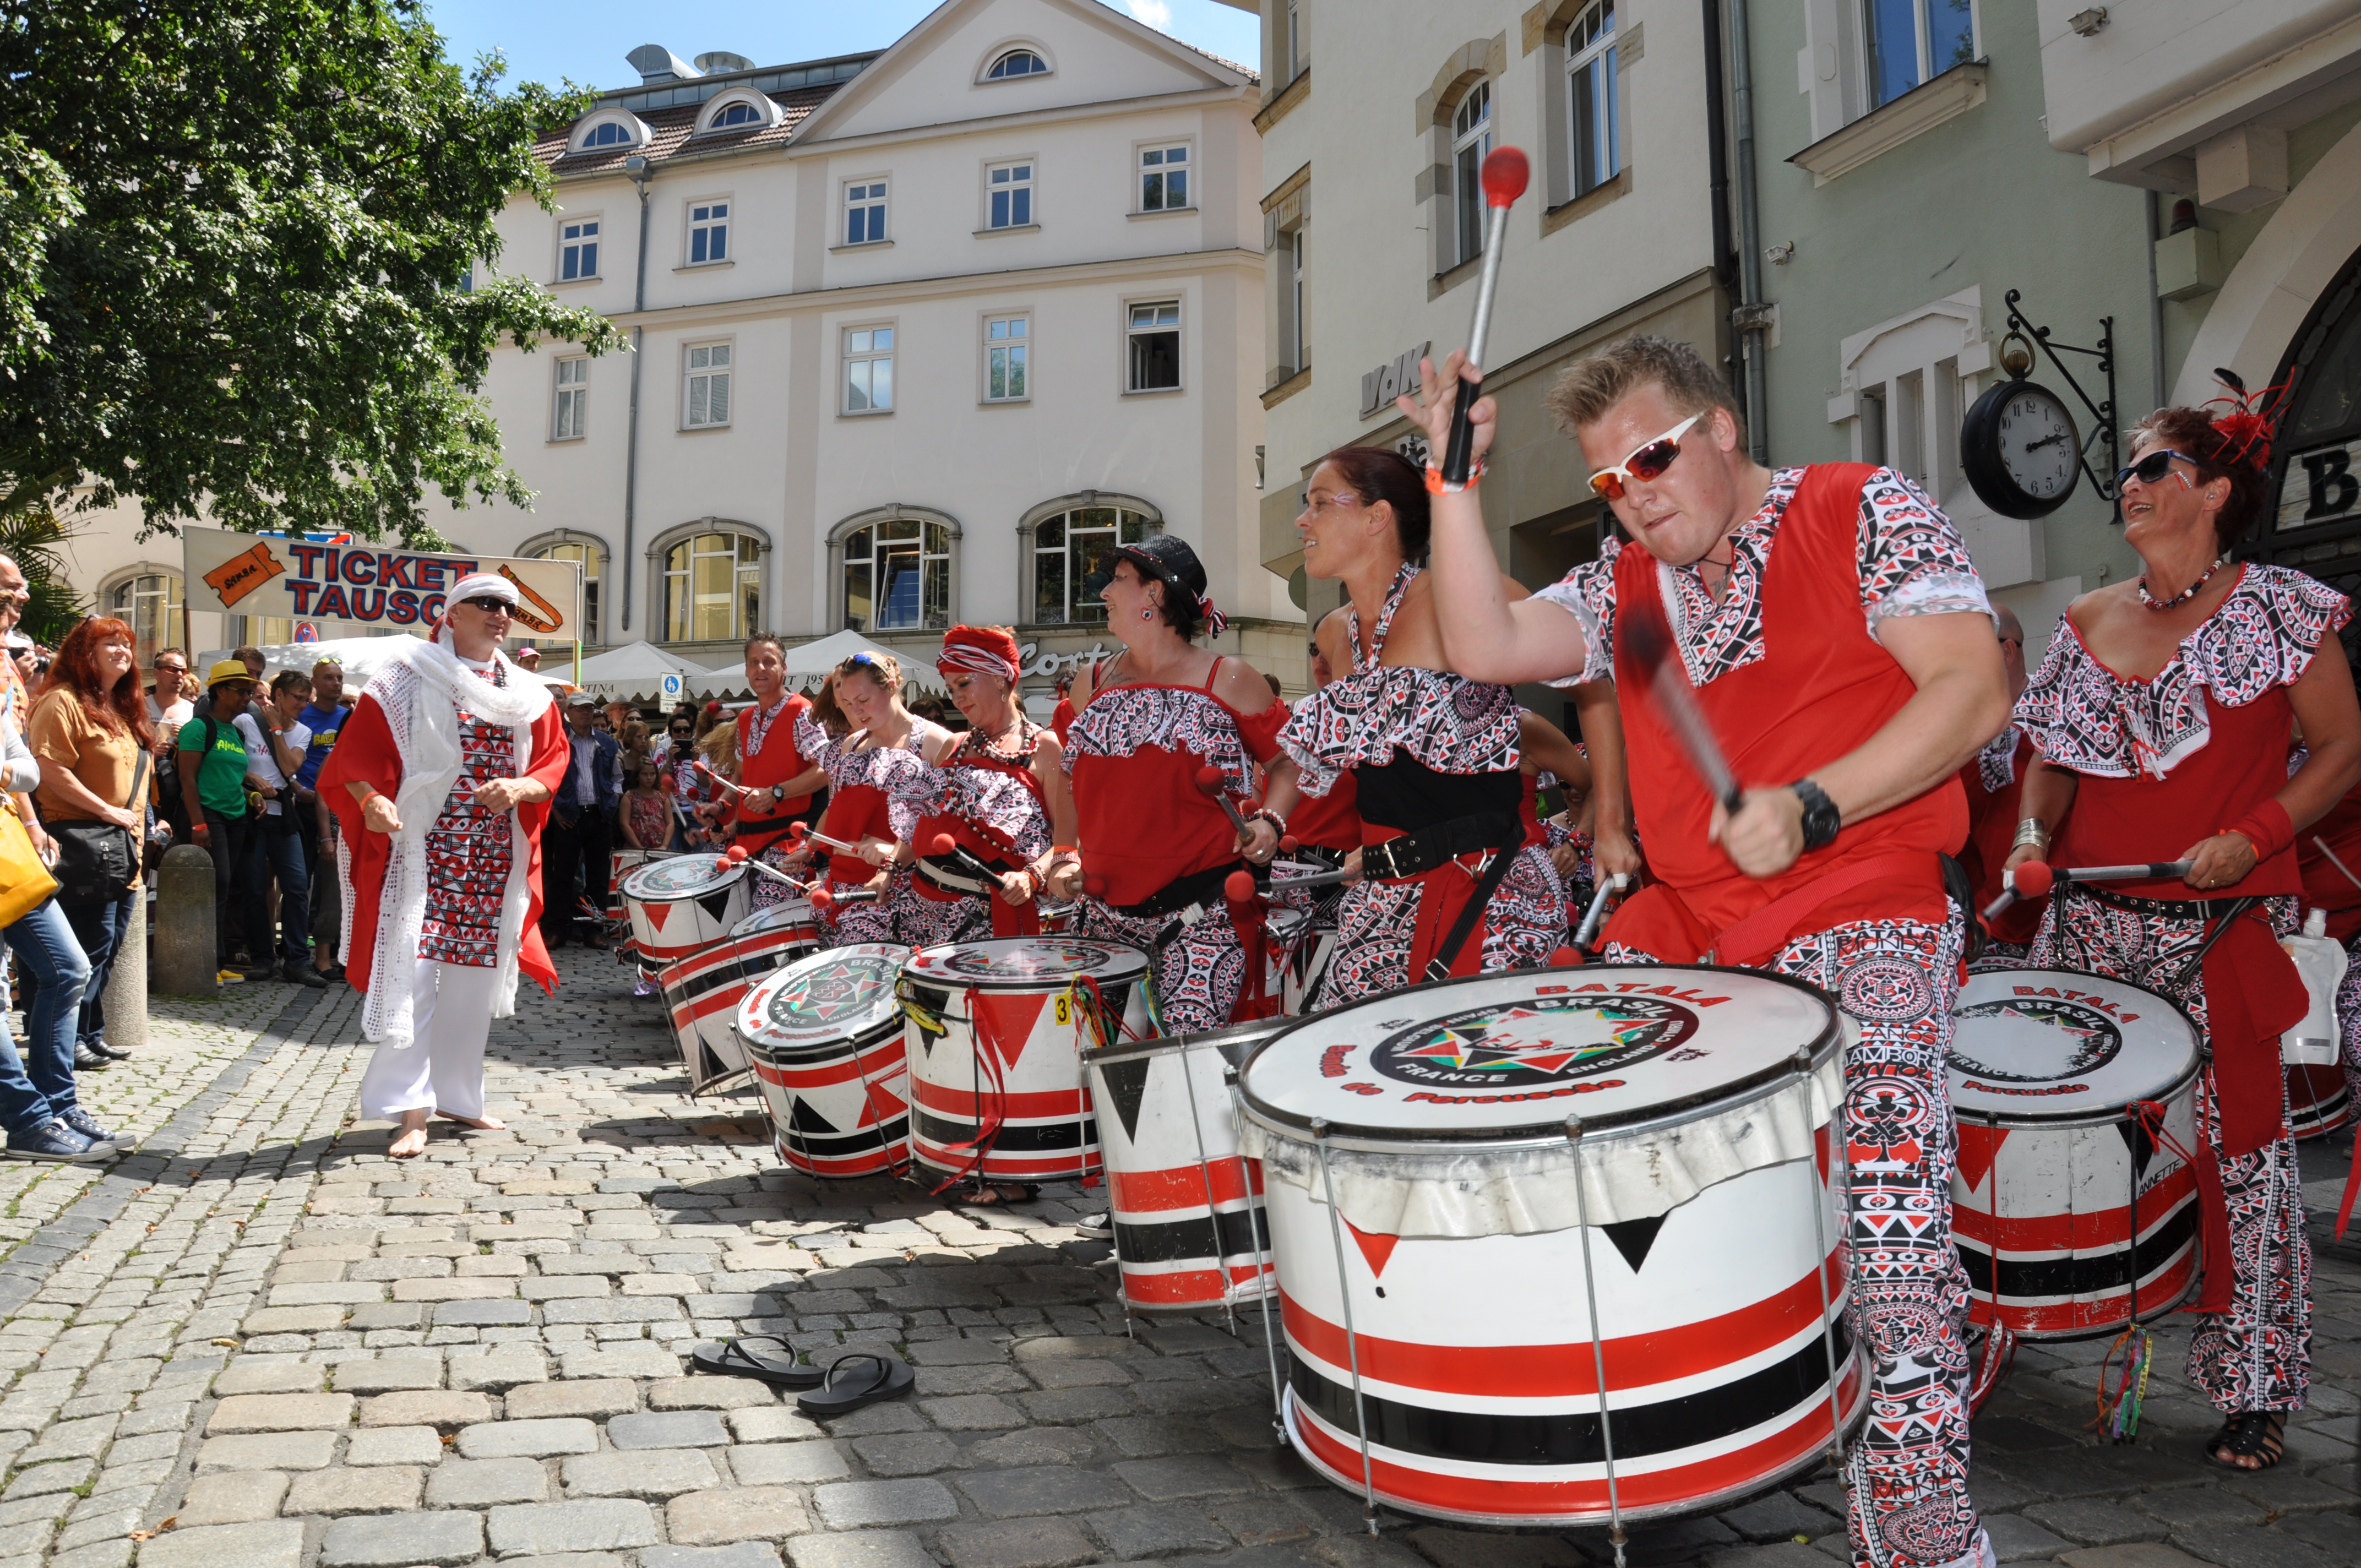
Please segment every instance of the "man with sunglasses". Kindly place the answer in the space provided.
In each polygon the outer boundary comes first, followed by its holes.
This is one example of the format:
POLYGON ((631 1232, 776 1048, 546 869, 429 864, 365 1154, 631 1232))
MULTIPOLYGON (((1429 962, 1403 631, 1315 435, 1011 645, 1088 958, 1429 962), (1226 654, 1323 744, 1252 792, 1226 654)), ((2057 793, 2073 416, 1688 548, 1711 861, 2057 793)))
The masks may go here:
MULTIPOLYGON (((1620 908, 1606 932, 1610 960, 1739 964, 1809 980, 1831 992, 1861 1029, 1846 1059, 1851 1324, 1871 1353, 1872 1420, 1848 1455, 1850 1545, 1859 1568, 1973 1568, 1992 1556, 1968 1492, 1966 1277, 1949 1235, 1954 1140, 1946 1065, 1965 913, 1948 897, 1942 857, 1960 848, 1968 824, 1958 772, 2004 723, 2009 703, 1986 595, 1960 536, 1926 494, 1894 470, 1850 463, 1771 471, 1751 461, 1729 387, 1691 346, 1660 337, 1620 341, 1572 367, 1550 394, 1550 408, 1594 470, 1590 487, 1632 542, 1513 604, 1504 593, 1474 483, 1453 491, 1432 468, 1434 601, 1447 661, 1469 678, 1503 683, 1613 679, 1624 730, 1632 801, 1653 881, 1620 908), (1643 639, 1627 633, 1652 621, 1668 625, 1686 683, 1739 779, 1734 809, 1710 794, 1653 694, 1643 639)), ((1444 448, 1462 363, 1456 354, 1401 406, 1444 448)), ((1479 456, 1496 431, 1490 399, 1471 410, 1479 456)))

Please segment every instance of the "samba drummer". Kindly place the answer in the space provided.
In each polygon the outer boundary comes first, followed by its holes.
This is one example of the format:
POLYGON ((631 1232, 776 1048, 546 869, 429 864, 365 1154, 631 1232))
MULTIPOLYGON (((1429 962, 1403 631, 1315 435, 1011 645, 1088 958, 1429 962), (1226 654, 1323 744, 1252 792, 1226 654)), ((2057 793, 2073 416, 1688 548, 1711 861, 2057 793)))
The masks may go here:
MULTIPOLYGON (((1550 409, 1593 467, 1591 485, 1636 543, 1520 602, 1506 592, 1484 523, 1476 475, 1434 499, 1433 592, 1451 666, 1494 682, 1615 678, 1638 825, 1655 881, 1623 904, 1608 928, 1610 957, 1634 961, 1738 963, 1820 984, 1861 1026, 1846 1059, 1850 1322, 1871 1351, 1871 1420, 1848 1454, 1850 1545, 1861 1568, 1970 1568, 1992 1557, 1968 1492, 1967 1278, 1949 1235, 1950 1177, 1956 1153, 1946 1066, 1961 944, 1960 911, 1948 900, 1938 859, 1961 842, 1965 809, 1956 771, 2002 726, 2008 707, 1985 593, 1959 534, 1923 492, 1892 470, 1846 464, 1769 471, 1750 460, 1729 388, 1692 346, 1637 336, 1574 365, 1549 394, 1550 409), (1686 700, 1753 779, 1733 812, 1703 780, 1719 762, 1708 738, 1668 726, 1666 704, 1686 700)), ((1463 357, 1455 353, 1440 372, 1422 366, 1422 400, 1400 405, 1444 450, 1463 357)), ((1478 456, 1497 429, 1488 398, 1471 410, 1478 456)))
MULTIPOLYGON (((755 701, 736 717, 736 781, 743 793, 725 791, 732 802, 714 813, 731 826, 734 844, 765 864, 785 869, 795 849, 789 834, 796 822, 809 822, 814 792, 825 783, 826 774, 799 751, 797 727, 812 710, 808 699, 786 690, 784 645, 775 636, 756 635, 744 645, 744 675, 755 701)), ((755 875, 752 902, 756 910, 782 901, 789 890, 774 877, 755 875)))
POLYGON ((1267 860, 1302 794, 1325 795, 1349 771, 1364 826, 1356 882, 1339 905, 1337 942, 1323 981, 1323 999, 1334 1005, 1436 977, 1546 964, 1566 933, 1563 886, 1544 850, 1528 843, 1521 811, 1520 708, 1507 686, 1469 680, 1445 670, 1432 587, 1416 561, 1427 553, 1430 499, 1417 466, 1385 448, 1345 447, 1315 466, 1297 525, 1311 576, 1346 583, 1350 613, 1323 621, 1324 656, 1345 674, 1299 704, 1279 737, 1288 758, 1273 769, 1268 821, 1256 824, 1250 856, 1267 860))
MULTIPOLYGON (((1245 661, 1195 645, 1196 634, 1219 635, 1225 621, 1207 597, 1204 569, 1187 542, 1167 533, 1119 547, 1098 581, 1111 634, 1124 645, 1115 657, 1077 674, 1065 755, 1080 836, 1081 861, 1067 861, 1052 885, 1064 897, 1081 894, 1081 928, 1085 934, 1130 945, 1150 954, 1165 1034, 1192 1033, 1229 1025, 1249 981, 1248 951, 1239 926, 1259 921, 1257 910, 1227 902, 1224 884, 1243 865, 1242 835, 1221 799, 1251 795, 1253 764, 1276 757, 1275 733, 1283 712, 1261 674, 1245 661)), ((1256 821, 1267 841, 1263 861, 1278 840, 1268 821, 1256 821)))
POLYGON ((2134 429, 2131 464, 2116 477, 2128 543, 2142 558, 2141 576, 2083 596, 2070 606, 2015 712, 2041 754, 2025 786, 2012 870, 2032 859, 2068 867, 2154 860, 2160 846, 2190 862, 2179 880, 2059 887, 2036 938, 2032 962, 2132 980, 2179 1001, 2211 1046, 2197 1092, 2205 1281, 2186 1371, 2226 1418, 2205 1449, 2213 1463, 2249 1471, 2271 1468, 2284 1454, 2285 1412, 2305 1407, 2310 1372, 2311 1255, 2279 1037, 2305 1014, 2303 981, 2275 939, 2294 930, 2301 880, 2294 841, 2361 779, 2361 712, 2338 632, 2353 613, 2348 598, 2293 569, 2228 558, 2268 508, 2269 426, 2241 394, 2220 421, 2190 407, 2159 410, 2134 429), (2297 722, 2311 753, 2290 778, 2284 763, 2297 722))
MULTIPOLYGON (((944 728, 911 714, 902 701, 903 675, 895 656, 862 652, 840 662, 829 677, 834 697, 854 728, 842 737, 830 736, 810 710, 797 713, 796 749, 826 773, 829 800, 817 834, 843 849, 807 843, 787 857, 788 868, 800 871, 816 853, 827 856, 822 881, 836 894, 882 881, 882 871, 860 853, 864 842, 890 853, 893 839, 889 815, 891 792, 896 782, 925 770, 929 748, 940 755, 955 740, 944 728)), ((882 904, 838 905, 829 926, 839 944, 891 940, 890 918, 882 904)))

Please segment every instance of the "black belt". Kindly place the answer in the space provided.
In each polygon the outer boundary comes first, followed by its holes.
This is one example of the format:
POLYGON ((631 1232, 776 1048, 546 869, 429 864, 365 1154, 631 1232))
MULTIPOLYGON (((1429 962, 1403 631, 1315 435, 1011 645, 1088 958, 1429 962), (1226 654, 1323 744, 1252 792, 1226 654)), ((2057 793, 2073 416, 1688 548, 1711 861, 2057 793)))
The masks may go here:
POLYGON ((1246 868, 1256 874, 1258 885, 1268 880, 1268 869, 1253 867, 1241 861, 1185 875, 1165 885, 1145 901, 1131 905, 1106 905, 1116 916, 1136 919, 1157 918, 1185 911, 1193 905, 1202 908, 1224 903, 1227 879, 1237 871, 1246 868))
POLYGON ((2071 884, 2078 894, 2088 895, 2101 904, 2133 913, 2202 922, 2221 918, 2239 912, 2242 907, 2259 901, 2253 898, 2173 899, 2136 896, 2119 893, 2092 884, 2077 883, 2071 884))
POLYGON ((1378 844, 1363 847, 1360 876, 1365 880, 1392 880, 1417 876, 1469 853, 1512 850, 1522 843, 1525 831, 1521 817, 1514 813, 1487 812, 1444 821, 1378 844))

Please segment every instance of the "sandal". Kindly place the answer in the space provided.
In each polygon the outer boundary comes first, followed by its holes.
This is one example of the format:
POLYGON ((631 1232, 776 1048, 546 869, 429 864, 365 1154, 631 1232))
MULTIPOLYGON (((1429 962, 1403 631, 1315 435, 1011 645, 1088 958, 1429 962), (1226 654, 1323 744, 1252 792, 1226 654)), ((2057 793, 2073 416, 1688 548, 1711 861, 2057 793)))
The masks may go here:
POLYGON ((797 1409, 807 1415, 824 1418, 846 1414, 873 1403, 908 1392, 915 1385, 915 1368, 896 1357, 871 1352, 851 1352, 831 1362, 819 1387, 797 1397, 797 1409))
POLYGON ((2228 1418, 2205 1446, 2205 1457, 2218 1467, 2246 1474, 2257 1474, 2274 1467, 2284 1456, 2285 1412, 2277 1410, 2243 1412, 2228 1418), (2236 1463, 2239 1458, 2257 1458, 2261 1463, 2251 1467, 2236 1463), (2225 1449, 2234 1456, 2226 1462, 2218 1456, 2225 1449))
POLYGON ((697 1344, 691 1353, 692 1370, 699 1373, 752 1377, 774 1387, 799 1389, 818 1387, 824 1377, 820 1368, 798 1364, 794 1347, 782 1335, 756 1334, 732 1338, 717 1344, 697 1344), (775 1344, 785 1354, 782 1355, 765 1354, 748 1347, 759 1343, 775 1344))
POLYGON ((1039 1196, 1038 1185, 1009 1182, 998 1183, 976 1181, 962 1189, 957 1196, 956 1201, 977 1207, 995 1207, 1036 1201, 1039 1196))

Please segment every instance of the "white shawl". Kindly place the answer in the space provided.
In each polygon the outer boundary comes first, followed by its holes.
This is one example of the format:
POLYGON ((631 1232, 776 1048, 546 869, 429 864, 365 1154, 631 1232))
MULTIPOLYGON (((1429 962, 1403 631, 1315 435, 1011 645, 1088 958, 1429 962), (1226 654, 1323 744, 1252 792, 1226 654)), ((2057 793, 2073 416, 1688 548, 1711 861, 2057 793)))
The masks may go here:
MULTIPOLYGON (((554 700, 544 681, 494 653, 508 684, 497 686, 463 663, 449 646, 447 627, 432 642, 412 639, 363 689, 382 709, 401 764, 401 783, 394 805, 403 828, 391 835, 362 1018, 365 1037, 403 1048, 414 1044, 412 976, 420 947, 430 870, 424 839, 444 810, 462 767, 462 753, 456 718, 459 708, 511 729, 515 776, 523 776, 532 765, 532 727, 554 700)), ((498 971, 492 1016, 513 1015, 524 919, 530 902, 529 863, 532 846, 517 813, 511 812, 511 861, 497 947, 498 971)), ((349 850, 339 841, 339 874, 346 911, 341 959, 348 963, 355 895, 349 850)))

